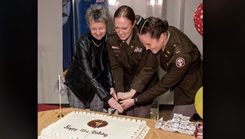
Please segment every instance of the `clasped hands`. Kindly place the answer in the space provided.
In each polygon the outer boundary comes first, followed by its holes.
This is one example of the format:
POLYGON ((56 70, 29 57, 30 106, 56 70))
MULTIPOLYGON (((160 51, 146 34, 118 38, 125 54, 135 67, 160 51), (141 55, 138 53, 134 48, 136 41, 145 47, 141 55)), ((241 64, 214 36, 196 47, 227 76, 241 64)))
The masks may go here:
POLYGON ((116 93, 115 89, 113 88, 110 89, 110 95, 111 93, 112 97, 108 102, 111 107, 116 109, 121 113, 128 108, 129 108, 134 105, 134 99, 131 98, 135 95, 136 91, 137 90, 132 89, 128 92, 120 92, 116 93))

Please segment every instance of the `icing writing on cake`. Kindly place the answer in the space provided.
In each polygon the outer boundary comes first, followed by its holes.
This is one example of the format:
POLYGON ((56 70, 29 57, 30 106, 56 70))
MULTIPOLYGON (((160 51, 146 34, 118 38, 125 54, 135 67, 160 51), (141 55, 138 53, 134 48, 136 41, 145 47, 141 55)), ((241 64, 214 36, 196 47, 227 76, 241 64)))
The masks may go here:
POLYGON ((86 129, 80 129, 81 133, 82 132, 88 133, 89 131, 86 129))
MULTIPOLYGON (((78 131, 82 132, 87 133, 90 131, 86 129, 81 129, 79 130, 76 128, 71 127, 71 125, 68 125, 64 127, 64 129, 68 129, 66 130, 77 132, 78 131)), ((106 137, 109 135, 105 133, 100 131, 94 130, 90 133, 92 134, 103 135, 101 136, 106 137)))
POLYGON ((104 132, 93 130, 92 133, 93 134, 103 135, 103 137, 107 137, 109 135, 104 133, 104 132))
POLYGON ((70 126, 72 125, 68 125, 65 127, 64 128, 69 130, 70 131, 75 131, 75 132, 79 129, 73 128, 70 126))

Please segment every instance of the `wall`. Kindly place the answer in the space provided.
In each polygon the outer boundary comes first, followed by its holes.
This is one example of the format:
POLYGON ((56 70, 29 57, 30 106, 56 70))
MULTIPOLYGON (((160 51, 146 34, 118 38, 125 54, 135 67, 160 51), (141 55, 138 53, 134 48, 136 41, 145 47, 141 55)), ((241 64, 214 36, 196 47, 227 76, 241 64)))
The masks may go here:
POLYGON ((184 3, 185 11, 184 9, 184 14, 183 31, 193 40, 194 44, 196 44, 200 51, 202 55, 202 59, 203 57, 203 37, 199 34, 194 26, 194 15, 196 8, 203 2, 200 0, 185 0, 186 2, 184 3))
MULTIPOLYGON (((62 0, 38 0, 38 103, 59 103, 59 95, 55 93, 54 94, 52 90, 58 78, 58 74, 63 75, 62 66, 62 0)), ((67 99, 65 95, 61 100, 61 102, 67 103, 67 99)))
MULTIPOLYGON (((172 25, 180 29, 181 30, 196 44, 200 51, 203 58, 203 38, 197 31, 194 25, 194 14, 196 9, 202 2, 202 0, 166 0, 166 12, 165 16, 169 23, 169 25, 172 25)), ((168 91, 168 92, 162 95, 157 98, 159 104, 173 104, 173 92, 168 91)), ((160 71, 159 76, 162 77, 165 73, 164 71, 160 69, 160 71)))
MULTIPOLYGON (((53 87, 58 78, 58 74, 62 75, 62 0, 38 0, 38 103, 59 103, 58 95, 52 92, 53 87)), ((149 7, 150 0, 142 0, 140 5, 139 1, 125 0, 117 0, 117 6, 122 4, 126 4, 130 6, 134 9, 136 14, 139 14, 145 17, 152 15, 157 17, 162 16, 162 19, 168 20, 169 24, 175 26, 187 34, 193 41, 198 47, 203 55, 203 48, 202 37, 196 30, 194 26, 194 14, 195 10, 202 1, 200 0, 163 0, 162 10, 158 6, 147 8, 147 3, 149 7)), ((173 93, 172 92, 168 92, 157 98, 160 104, 171 104, 174 102, 172 101, 173 93)), ((66 96, 62 96, 62 103, 68 103, 66 96)), ((110 7, 110 11, 112 14, 116 10, 115 7, 110 7)), ((160 69, 159 76, 162 76, 166 73, 160 69)), ((155 2, 159 2, 161 0, 155 0, 155 2)))

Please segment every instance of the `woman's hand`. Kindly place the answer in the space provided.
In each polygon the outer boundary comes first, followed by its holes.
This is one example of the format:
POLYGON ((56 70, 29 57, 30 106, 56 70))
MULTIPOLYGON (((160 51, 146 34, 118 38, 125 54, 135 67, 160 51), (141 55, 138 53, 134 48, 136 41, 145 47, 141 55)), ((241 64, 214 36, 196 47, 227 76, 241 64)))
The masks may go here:
POLYGON ((110 88, 110 93, 115 100, 118 101, 118 98, 116 92, 114 88, 110 88))
POLYGON ((110 98, 108 101, 108 105, 109 104, 111 108, 117 109, 119 112, 120 113, 122 113, 124 111, 122 107, 114 98, 110 98))
POLYGON ((136 91, 137 90, 132 89, 128 92, 118 92, 117 94, 118 98, 119 98, 123 100, 129 99, 133 97, 135 95, 136 91))
POLYGON ((120 103, 123 109, 127 109, 133 106, 134 104, 134 99, 128 99, 120 101, 120 103))

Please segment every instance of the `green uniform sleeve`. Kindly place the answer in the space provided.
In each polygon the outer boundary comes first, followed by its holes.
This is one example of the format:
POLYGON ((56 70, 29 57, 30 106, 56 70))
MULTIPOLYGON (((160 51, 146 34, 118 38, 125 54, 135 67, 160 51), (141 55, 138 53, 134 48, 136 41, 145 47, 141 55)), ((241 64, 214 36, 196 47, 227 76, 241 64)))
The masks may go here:
POLYGON ((154 54, 149 51, 146 50, 144 53, 143 58, 140 63, 140 64, 145 63, 142 69, 140 69, 139 75, 135 77, 131 85, 131 88, 136 90, 137 92, 141 92, 146 86, 149 82, 153 76, 154 75, 157 73, 158 65, 157 58, 154 54))
POLYGON ((191 61, 191 57, 187 54, 179 54, 175 56, 170 64, 168 69, 167 72, 157 84, 150 89, 147 90, 138 96, 137 97, 139 103, 142 104, 152 100, 168 91, 168 90, 179 82, 186 73, 190 65, 191 61), (179 58, 181 61, 185 63, 178 63, 179 58))

